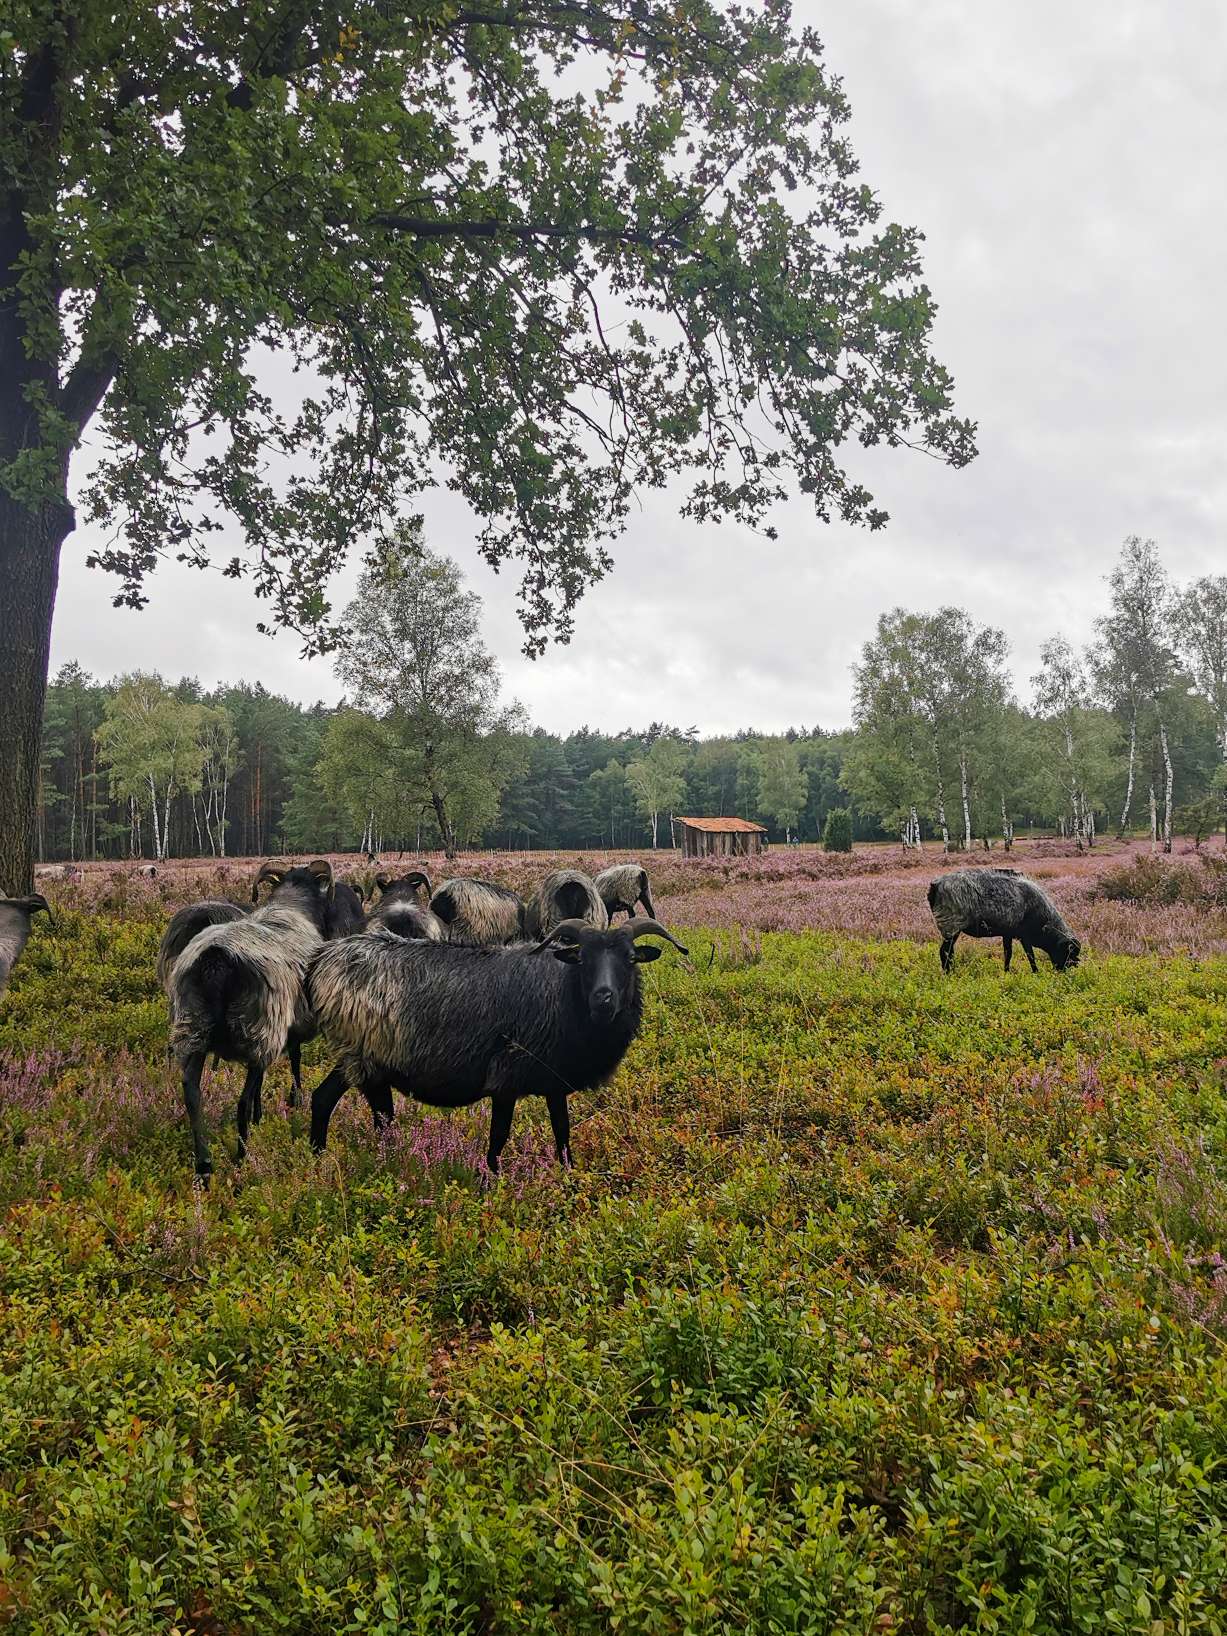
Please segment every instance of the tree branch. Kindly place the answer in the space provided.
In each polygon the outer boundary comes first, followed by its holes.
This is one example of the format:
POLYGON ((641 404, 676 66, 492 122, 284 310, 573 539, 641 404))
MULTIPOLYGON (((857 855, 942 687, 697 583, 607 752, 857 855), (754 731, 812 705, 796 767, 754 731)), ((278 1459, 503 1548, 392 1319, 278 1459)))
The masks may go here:
POLYGON ((368 219, 376 225, 422 238, 457 238, 480 239, 512 238, 525 242, 539 240, 570 240, 643 246, 652 249, 683 249, 685 241, 673 235, 626 228, 606 228, 591 224, 580 224, 570 227, 555 223, 532 222, 468 221, 379 213, 368 219))

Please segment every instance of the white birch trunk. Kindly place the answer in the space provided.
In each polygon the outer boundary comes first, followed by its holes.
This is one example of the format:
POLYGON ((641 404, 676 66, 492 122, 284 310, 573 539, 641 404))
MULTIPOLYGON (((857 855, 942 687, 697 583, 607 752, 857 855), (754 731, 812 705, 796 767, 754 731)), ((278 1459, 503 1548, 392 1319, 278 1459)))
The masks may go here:
POLYGON ((1161 747, 1165 772, 1165 787, 1163 833, 1163 849, 1166 854, 1172 852, 1172 815, 1173 769, 1165 725, 1160 717, 1159 723, 1161 747))
POLYGON ((960 749, 960 767, 961 793, 965 835, 964 845, 966 851, 970 852, 972 845, 972 835, 970 815, 966 754, 965 750, 960 749))
POLYGON ((1149 786, 1149 809, 1152 851, 1156 848, 1158 843, 1158 824, 1156 794, 1153 782, 1149 786))
POLYGON ((1123 838, 1127 827, 1134 790, 1136 749, 1137 711, 1135 706, 1131 717, 1127 786, 1117 839, 1123 838))
POLYGON ((151 818, 153 829, 153 837, 155 858, 161 858, 161 845, 157 794, 153 777, 150 773, 148 780, 151 799, 151 818))

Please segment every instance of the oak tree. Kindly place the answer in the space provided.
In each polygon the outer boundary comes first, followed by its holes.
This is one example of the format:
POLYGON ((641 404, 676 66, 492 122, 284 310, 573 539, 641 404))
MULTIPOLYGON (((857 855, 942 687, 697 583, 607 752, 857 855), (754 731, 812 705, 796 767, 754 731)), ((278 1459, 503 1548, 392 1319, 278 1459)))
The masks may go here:
POLYGON ((0 890, 28 883, 39 734, 60 552, 79 506, 109 531, 91 561, 118 576, 117 601, 142 606, 151 569, 165 556, 247 577, 268 606, 265 625, 293 627, 312 650, 333 640, 326 580, 354 541, 372 541, 426 487, 445 480, 478 516, 481 549, 493 566, 518 559, 527 649, 568 634, 578 597, 604 573, 636 492, 675 483, 689 516, 764 526, 773 502, 795 485, 819 514, 880 526, 887 518, 843 461, 845 444, 915 445, 957 466, 973 456, 973 427, 952 412, 952 381, 929 350, 935 305, 921 275, 919 232, 884 220, 845 140, 848 104, 812 30, 794 30, 785 0, 742 5, 703 0, 247 0, 7 0, 0 27, 0 697, 0 890), (89 470, 73 472, 87 430, 89 470))

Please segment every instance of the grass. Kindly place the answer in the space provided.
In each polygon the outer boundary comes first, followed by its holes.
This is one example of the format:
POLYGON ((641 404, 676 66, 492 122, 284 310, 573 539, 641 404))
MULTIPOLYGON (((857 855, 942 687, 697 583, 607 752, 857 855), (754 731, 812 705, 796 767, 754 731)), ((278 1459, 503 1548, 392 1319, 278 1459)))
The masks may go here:
MULTIPOLYGON (((874 940, 840 931, 692 930, 693 973, 668 957, 645 969, 647 1025, 612 1087, 575 1103, 577 1173, 555 1171, 543 1110, 520 1111, 506 1179, 487 1195, 474 1182, 485 1122, 399 1107, 397 1130, 377 1142, 364 1111, 343 1103, 324 1159, 309 1157, 302 1114, 283 1114, 284 1064, 243 1173, 223 1158, 209 1194, 196 1193, 152 966, 164 906, 154 893, 114 910, 73 908, 70 887, 57 927, 34 936, 0 1015, 0 1624, 26 1633, 571 1633, 1220 1631, 1227 1627, 1227 1267, 1227 958, 1092 951, 1072 977, 1001 970, 999 953, 968 949, 943 983, 933 942, 874 940)), ((210 1108, 231 1150, 234 1069, 210 1077, 210 1108)))

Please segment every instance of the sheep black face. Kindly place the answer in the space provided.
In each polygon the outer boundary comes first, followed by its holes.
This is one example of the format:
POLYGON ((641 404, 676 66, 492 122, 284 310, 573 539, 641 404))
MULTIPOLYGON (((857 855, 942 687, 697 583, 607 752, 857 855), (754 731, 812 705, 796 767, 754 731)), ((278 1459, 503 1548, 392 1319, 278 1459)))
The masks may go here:
MULTIPOLYGON (((308 865, 285 868, 270 864, 263 865, 253 884, 251 898, 253 904, 258 904, 261 884, 270 881, 272 888, 268 902, 286 895, 296 895, 300 905, 309 915, 323 936, 331 936, 335 908, 336 886, 330 864, 325 860, 315 860, 308 865)), ((357 924, 361 922, 360 904, 356 914, 357 924)), ((344 931, 353 930, 352 926, 345 926, 344 931)))
POLYGON ((658 959, 662 951, 653 945, 639 947, 635 939, 647 935, 664 937, 684 954, 689 952, 656 921, 632 919, 615 931, 600 930, 583 921, 573 919, 562 922, 538 947, 537 953, 549 948, 556 959, 579 967, 581 997, 591 1023, 597 1027, 612 1025, 631 1003, 636 990, 635 966, 658 959))
POLYGON ((1077 966, 1080 960, 1081 946, 1078 939, 1069 937, 1056 939, 1047 951, 1055 969, 1060 973, 1077 966))

